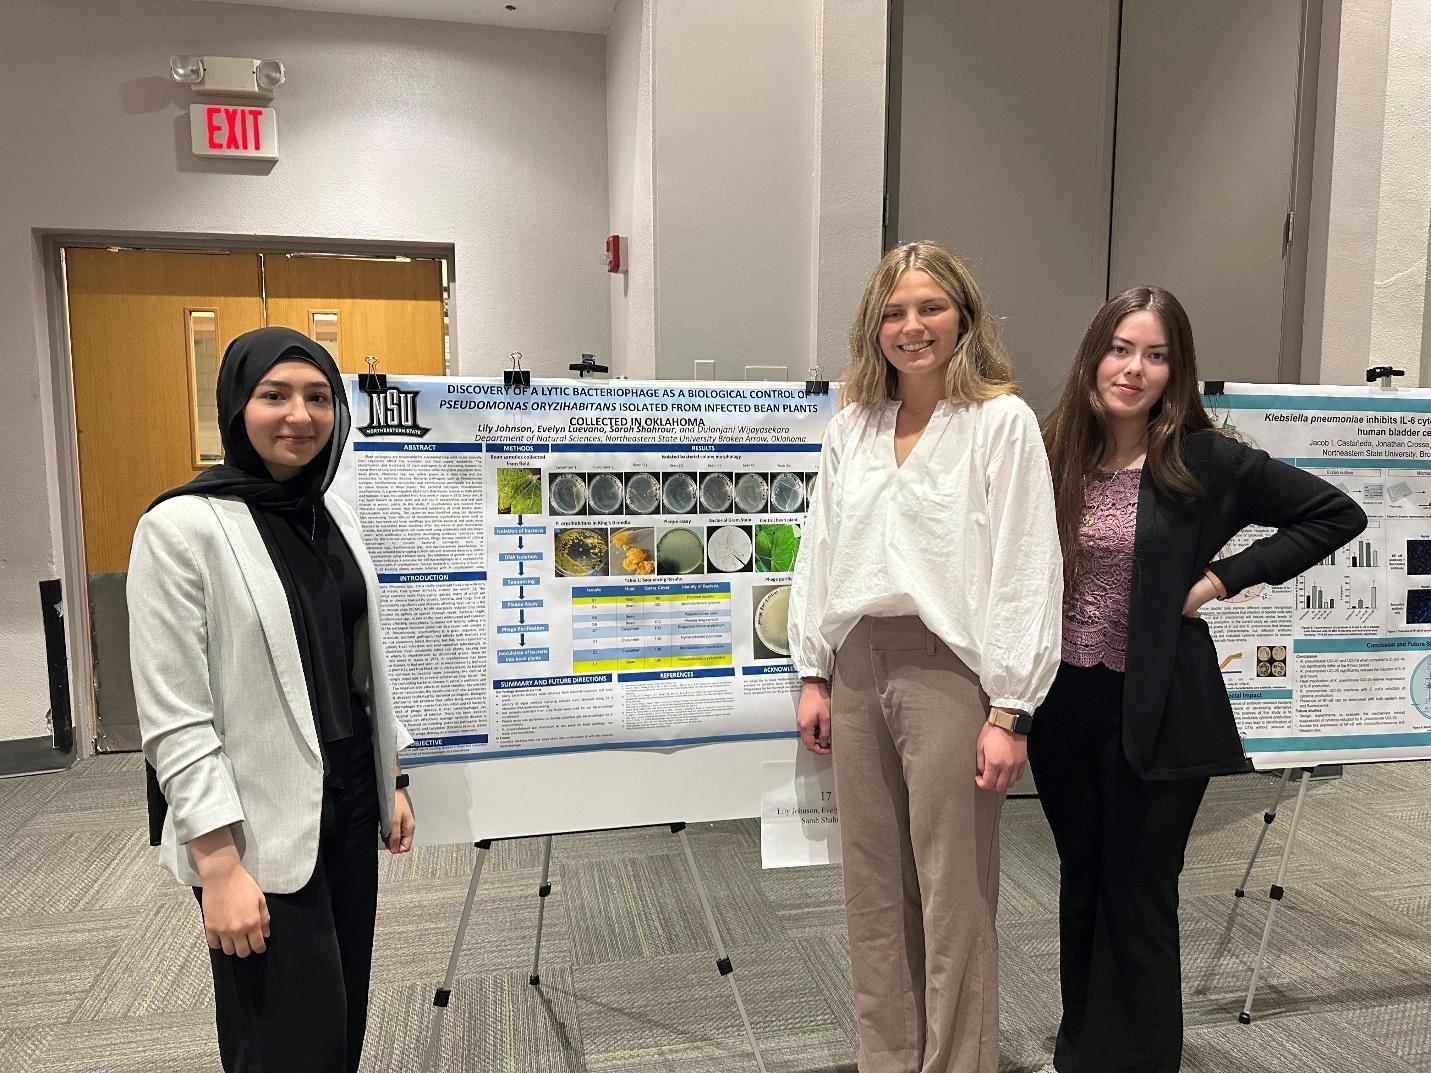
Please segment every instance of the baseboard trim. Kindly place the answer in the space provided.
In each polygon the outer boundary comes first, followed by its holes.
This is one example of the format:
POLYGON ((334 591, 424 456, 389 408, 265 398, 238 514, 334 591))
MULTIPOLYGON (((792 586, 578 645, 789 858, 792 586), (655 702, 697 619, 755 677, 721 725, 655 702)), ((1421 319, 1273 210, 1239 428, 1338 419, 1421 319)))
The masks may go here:
POLYGON ((74 744, 67 649, 64 628, 64 608, 62 582, 58 579, 49 579, 39 583, 48 671, 52 749, 64 753, 73 752, 74 744))
POLYGON ((63 752, 55 749, 49 736, 0 741, 0 778, 43 773, 51 773, 67 769, 74 763, 75 757, 73 751, 63 752))

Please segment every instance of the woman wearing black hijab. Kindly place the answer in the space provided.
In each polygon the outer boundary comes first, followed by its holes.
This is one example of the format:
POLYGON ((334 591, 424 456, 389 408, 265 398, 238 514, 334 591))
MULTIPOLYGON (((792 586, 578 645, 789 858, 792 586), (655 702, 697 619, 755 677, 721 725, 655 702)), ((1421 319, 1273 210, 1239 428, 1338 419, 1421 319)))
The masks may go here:
POLYGON ((377 888, 376 837, 395 854, 409 850, 415 824, 395 755, 412 740, 393 715, 379 630, 377 580, 352 509, 327 495, 350 424, 339 370, 325 349, 294 330, 274 327, 248 332, 230 343, 218 376, 218 411, 226 461, 154 501, 136 530, 127 585, 135 692, 150 774, 151 835, 158 835, 162 863, 199 897, 214 978, 219 1047, 226 1072, 354 1073, 365 1032, 377 888))

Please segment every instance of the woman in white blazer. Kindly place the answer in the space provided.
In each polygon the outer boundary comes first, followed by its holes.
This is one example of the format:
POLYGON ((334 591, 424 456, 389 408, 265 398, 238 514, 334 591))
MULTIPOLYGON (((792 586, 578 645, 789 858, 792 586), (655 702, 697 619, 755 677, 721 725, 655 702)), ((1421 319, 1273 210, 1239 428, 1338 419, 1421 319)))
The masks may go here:
POLYGON ((395 757, 412 739, 393 716, 378 625, 378 584, 352 509, 327 493, 349 430, 348 408, 339 372, 327 350, 290 328, 264 328, 240 336, 228 347, 218 377, 218 411, 226 461, 153 503, 135 533, 127 585, 134 684, 150 777, 151 835, 160 834, 161 861, 200 901, 214 978, 219 1049, 226 1072, 355 1073, 366 1024, 377 888, 377 839, 396 854, 410 849, 415 823, 395 757))

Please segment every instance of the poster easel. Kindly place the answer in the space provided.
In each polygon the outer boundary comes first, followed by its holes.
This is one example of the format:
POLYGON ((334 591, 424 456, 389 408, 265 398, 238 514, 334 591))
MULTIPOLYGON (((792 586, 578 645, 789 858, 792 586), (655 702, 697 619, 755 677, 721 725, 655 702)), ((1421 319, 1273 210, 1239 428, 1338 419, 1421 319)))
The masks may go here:
MULTIPOLYGON (((477 893, 483 865, 495 839, 483 839, 474 844, 477 851, 472 874, 443 983, 435 992, 433 1000, 434 1012, 422 1069, 424 1073, 437 1073, 445 1012, 450 1003, 460 958, 477 893)), ((717 954, 716 967, 718 973, 727 980, 759 1073, 767 1073, 735 976, 735 970, 717 926, 706 887, 690 846, 684 821, 667 824, 640 825, 644 827, 666 827, 677 836, 717 954)), ((538 912, 532 968, 528 982, 531 987, 540 987, 540 954, 546 902, 551 893, 550 868, 554 834, 538 836, 544 839, 542 875, 538 891, 538 912)), ((591 831, 562 833, 596 833, 591 831)))
MULTIPOLYGON (((1266 961, 1266 957, 1277 909, 1285 895, 1285 877, 1313 769, 1305 766, 1301 771, 1296 801, 1278 869, 1276 881, 1269 888, 1267 914, 1244 1005, 1238 1016, 1239 1023, 1250 1024, 1252 1020, 1252 1007, 1266 961)), ((1234 892, 1235 898, 1245 898, 1246 887, 1270 826, 1275 822, 1278 808, 1287 790, 1294 768, 1288 767, 1282 771, 1272 803, 1263 816, 1264 823, 1258 835, 1240 883, 1234 892)))

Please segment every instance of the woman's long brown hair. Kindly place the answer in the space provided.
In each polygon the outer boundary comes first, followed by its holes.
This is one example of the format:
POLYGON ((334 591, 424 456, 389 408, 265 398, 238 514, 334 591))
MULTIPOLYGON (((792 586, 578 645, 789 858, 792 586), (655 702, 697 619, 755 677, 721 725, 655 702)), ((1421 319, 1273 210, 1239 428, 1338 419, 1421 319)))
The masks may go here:
POLYGON ((1175 296, 1159 286, 1142 286, 1127 289, 1109 300, 1095 315, 1082 341, 1056 407, 1042 423, 1054 487, 1057 525, 1063 556, 1066 591, 1072 591, 1079 571, 1079 531, 1084 508, 1084 478, 1095 471, 1106 449, 1109 435, 1105 410, 1097 389, 1097 369, 1109 350, 1116 327, 1128 314, 1149 310, 1159 318, 1167 335, 1169 379, 1159 402, 1150 411, 1145 467, 1157 488, 1165 494, 1194 500, 1203 490, 1182 457, 1181 440, 1186 433, 1213 427, 1200 398, 1194 343, 1187 314, 1175 296))

